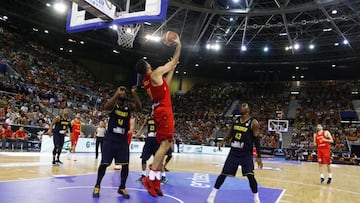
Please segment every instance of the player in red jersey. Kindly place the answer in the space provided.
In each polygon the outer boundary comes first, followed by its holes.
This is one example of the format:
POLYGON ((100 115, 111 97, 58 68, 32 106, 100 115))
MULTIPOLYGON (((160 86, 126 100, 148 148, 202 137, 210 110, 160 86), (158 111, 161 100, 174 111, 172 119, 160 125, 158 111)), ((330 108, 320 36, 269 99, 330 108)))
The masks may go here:
POLYGON ((160 186, 162 164, 164 160, 165 155, 172 145, 174 141, 174 118, 172 110, 171 97, 168 84, 171 82, 175 68, 179 62, 179 60, 181 49, 181 43, 178 36, 174 41, 176 44, 176 49, 170 61, 164 65, 153 70, 149 63, 142 59, 138 61, 135 68, 137 73, 142 75, 143 77, 142 83, 148 95, 152 101, 154 110, 153 116, 156 128, 156 137, 157 141, 160 145, 154 157, 151 169, 148 176, 142 179, 143 184, 151 195, 155 197, 159 196, 163 196, 160 186))
POLYGON ((81 126, 80 113, 77 113, 75 117, 71 122, 71 124, 72 130, 70 139, 71 143, 70 153, 67 154, 69 161, 71 158, 75 161, 77 160, 75 156, 75 150, 78 140, 79 137, 81 132, 81 126))
POLYGON ((323 130, 323 126, 320 124, 317 125, 317 131, 314 135, 314 146, 317 146, 317 155, 319 166, 320 176, 320 180, 322 184, 325 180, 323 172, 323 165, 327 164, 328 176, 327 184, 330 184, 332 180, 332 177, 330 165, 331 154, 330 150, 331 148, 330 143, 333 143, 333 139, 330 132, 327 130, 323 130))

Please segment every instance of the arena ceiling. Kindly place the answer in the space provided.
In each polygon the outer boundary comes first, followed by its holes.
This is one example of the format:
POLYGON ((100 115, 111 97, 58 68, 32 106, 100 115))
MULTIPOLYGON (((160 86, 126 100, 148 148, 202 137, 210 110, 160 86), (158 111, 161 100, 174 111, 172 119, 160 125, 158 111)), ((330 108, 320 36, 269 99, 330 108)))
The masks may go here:
MULTIPOLYGON (((160 35, 167 30, 173 30, 180 34, 184 46, 178 74, 221 78, 231 80, 299 80, 340 79, 360 79, 359 68, 360 62, 360 0, 169 0, 166 22, 155 22, 144 24, 139 32, 133 49, 123 49, 116 44, 117 36, 113 30, 105 29, 69 34, 65 32, 66 15, 59 15, 46 5, 55 3, 50 0, 2 0, 0 11, 0 16, 9 16, 0 23, 25 31, 30 36, 35 36, 56 51, 62 46, 63 51, 73 50, 70 54, 76 57, 88 57, 109 63, 121 63, 131 67, 138 58, 145 56, 154 63, 160 63, 165 62, 170 50, 162 45, 143 40, 146 34, 155 34, 160 35), (121 53, 113 53, 114 49, 121 53), (211 49, 217 46, 219 50, 211 49), (50 32, 44 34, 45 29, 50 32)), ((143 4, 143 0, 132 0, 132 9, 136 9, 143 4)), ((124 0, 111 0, 114 4, 121 5, 124 0)))

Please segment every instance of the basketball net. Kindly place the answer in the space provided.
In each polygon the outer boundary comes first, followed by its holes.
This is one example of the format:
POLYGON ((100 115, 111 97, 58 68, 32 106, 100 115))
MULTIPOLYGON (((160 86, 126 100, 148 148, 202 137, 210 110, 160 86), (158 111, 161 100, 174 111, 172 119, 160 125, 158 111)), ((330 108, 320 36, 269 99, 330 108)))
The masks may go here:
POLYGON ((117 30, 118 38, 117 43, 121 46, 125 48, 133 48, 133 43, 138 32, 141 26, 141 24, 132 24, 130 25, 119 25, 117 26, 117 30))

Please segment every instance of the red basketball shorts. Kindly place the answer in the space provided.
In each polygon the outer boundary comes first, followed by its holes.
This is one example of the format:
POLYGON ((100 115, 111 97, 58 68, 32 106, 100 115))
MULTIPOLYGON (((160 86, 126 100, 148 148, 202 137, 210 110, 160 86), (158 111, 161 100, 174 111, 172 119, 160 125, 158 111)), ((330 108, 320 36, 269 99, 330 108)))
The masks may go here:
POLYGON ((73 131, 71 139, 71 146, 75 146, 77 144, 80 133, 74 133, 73 131))
POLYGON ((173 141, 174 139, 174 116, 171 107, 157 107, 155 110, 153 115, 156 127, 156 138, 158 143, 160 143, 164 140, 168 140, 173 141))
POLYGON ((321 164, 325 164, 330 165, 331 156, 330 149, 324 148, 326 149, 318 148, 317 155, 318 163, 321 164))

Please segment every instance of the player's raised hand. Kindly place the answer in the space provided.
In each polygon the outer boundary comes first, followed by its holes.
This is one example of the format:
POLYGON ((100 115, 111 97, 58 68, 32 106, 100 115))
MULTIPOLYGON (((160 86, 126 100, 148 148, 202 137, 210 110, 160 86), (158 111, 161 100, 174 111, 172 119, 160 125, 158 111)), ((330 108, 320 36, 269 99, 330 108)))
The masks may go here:
POLYGON ((181 45, 180 37, 177 35, 176 34, 177 37, 172 41, 174 42, 178 45, 181 45))

